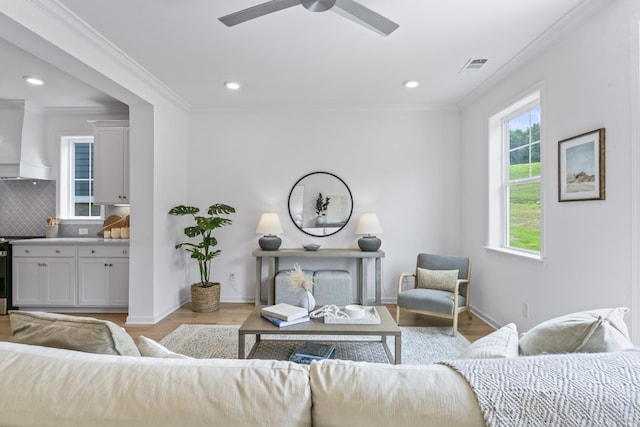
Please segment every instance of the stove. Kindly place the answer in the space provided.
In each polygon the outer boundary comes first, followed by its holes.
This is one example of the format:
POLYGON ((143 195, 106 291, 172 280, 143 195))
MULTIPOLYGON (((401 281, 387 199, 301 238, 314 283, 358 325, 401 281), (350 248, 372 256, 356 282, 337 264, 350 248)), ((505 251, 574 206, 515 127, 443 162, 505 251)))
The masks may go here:
POLYGON ((12 251, 10 242, 16 240, 20 240, 38 238, 43 238, 46 236, 9 236, 5 237, 0 237, 0 315, 6 315, 9 310, 13 309, 12 302, 12 251))

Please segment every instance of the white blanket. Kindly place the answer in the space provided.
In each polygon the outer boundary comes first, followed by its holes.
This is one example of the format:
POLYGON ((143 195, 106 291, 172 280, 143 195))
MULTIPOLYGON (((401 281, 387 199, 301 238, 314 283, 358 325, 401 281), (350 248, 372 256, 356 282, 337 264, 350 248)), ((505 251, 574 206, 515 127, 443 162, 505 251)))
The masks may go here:
POLYGON ((457 371, 466 379, 477 398, 487 426, 640 426, 640 348, 612 353, 596 353, 548 355, 507 359, 464 360, 443 362, 457 371))

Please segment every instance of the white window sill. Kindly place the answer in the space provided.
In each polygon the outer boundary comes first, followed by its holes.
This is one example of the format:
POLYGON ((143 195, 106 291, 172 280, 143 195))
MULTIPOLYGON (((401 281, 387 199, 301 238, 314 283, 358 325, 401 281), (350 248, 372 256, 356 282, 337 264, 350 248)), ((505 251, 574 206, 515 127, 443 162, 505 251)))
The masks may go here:
POLYGON ((494 247, 484 246, 485 249, 489 251, 507 255, 514 256, 521 258, 539 262, 543 263, 545 260, 541 254, 530 253, 506 248, 498 247, 494 247))

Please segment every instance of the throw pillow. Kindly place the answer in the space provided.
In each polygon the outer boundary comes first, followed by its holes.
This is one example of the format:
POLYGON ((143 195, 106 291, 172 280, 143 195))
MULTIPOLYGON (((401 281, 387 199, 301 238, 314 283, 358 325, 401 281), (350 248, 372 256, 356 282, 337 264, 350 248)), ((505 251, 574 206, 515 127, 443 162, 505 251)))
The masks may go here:
POLYGON ((546 321, 538 325, 523 335, 520 339, 520 353, 524 355, 534 355, 546 353, 553 354, 563 353, 582 352, 586 353, 615 351, 633 347, 623 317, 630 309, 623 307, 600 309, 573 313, 546 321))
POLYGON ((510 323, 486 336, 470 344, 458 357, 458 359, 485 359, 508 358, 516 357, 519 355, 518 340, 518 333, 515 323, 510 323))
POLYGON ((157 342, 151 339, 141 335, 139 338, 138 347, 140 353, 143 357, 166 358, 188 359, 192 359, 191 357, 177 353, 171 351, 157 342))
POLYGON ((452 292, 455 288, 456 282, 457 284, 459 270, 431 270, 417 267, 417 288, 423 288, 444 290, 452 292))
POLYGON ((141 356, 133 339, 126 333, 124 329, 113 322, 86 317, 79 317, 54 313, 15 311, 10 311, 10 319, 13 341, 19 343, 81 351, 91 353, 136 356, 141 356))

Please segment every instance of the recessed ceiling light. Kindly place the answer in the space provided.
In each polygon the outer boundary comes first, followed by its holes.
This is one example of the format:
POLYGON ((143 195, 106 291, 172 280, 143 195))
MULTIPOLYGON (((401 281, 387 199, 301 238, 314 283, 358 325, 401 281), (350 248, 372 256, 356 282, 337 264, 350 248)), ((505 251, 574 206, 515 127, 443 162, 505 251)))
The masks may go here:
POLYGON ((23 76, 23 79, 30 84, 33 85, 39 86, 44 84, 44 80, 37 77, 31 76, 23 76))
POLYGON ((227 81, 224 83, 225 87, 226 87, 231 90, 237 90, 240 88, 240 84, 236 82, 231 81, 227 81))
POLYGON ((407 88, 415 88, 419 86, 419 82, 414 80, 408 80, 403 83, 403 85, 407 88))

